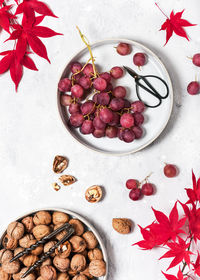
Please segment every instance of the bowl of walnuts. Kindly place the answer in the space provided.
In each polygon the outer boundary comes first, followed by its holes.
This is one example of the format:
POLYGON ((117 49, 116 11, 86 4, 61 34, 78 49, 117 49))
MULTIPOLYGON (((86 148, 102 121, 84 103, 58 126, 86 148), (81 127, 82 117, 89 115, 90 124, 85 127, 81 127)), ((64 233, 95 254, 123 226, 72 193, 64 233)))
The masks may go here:
POLYGON ((0 280, 18 280, 22 279, 27 280, 82 280, 98 279, 106 280, 108 275, 108 260, 106 250, 101 238, 96 230, 86 219, 75 213, 65 209, 50 208, 52 209, 43 209, 25 214, 8 225, 7 229, 2 235, 0 241, 0 280), (70 236, 68 240, 55 249, 51 255, 47 258, 37 267, 26 276, 22 278, 28 269, 35 264, 53 247, 66 235, 66 230, 60 232, 49 240, 33 249, 19 258, 11 262, 12 258, 42 240, 52 232, 59 228, 68 222, 74 229, 74 233, 70 236))

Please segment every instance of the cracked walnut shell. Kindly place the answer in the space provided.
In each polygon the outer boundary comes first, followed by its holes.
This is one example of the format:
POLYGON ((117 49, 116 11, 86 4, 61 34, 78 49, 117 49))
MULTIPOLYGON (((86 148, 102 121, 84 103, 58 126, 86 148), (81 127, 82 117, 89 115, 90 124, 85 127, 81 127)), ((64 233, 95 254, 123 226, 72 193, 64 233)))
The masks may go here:
POLYGON ((67 241, 62 244, 60 245, 59 246, 55 251, 55 253, 57 256, 58 254, 60 258, 66 258, 70 255, 72 248, 71 249, 71 244, 67 241))
POLYGON ((85 195, 85 197, 88 202, 93 203, 99 202, 101 199, 103 194, 102 192, 102 188, 100 186, 96 185, 90 187, 86 190, 85 195))
POLYGON ((53 166, 53 171, 56 173, 61 173, 66 169, 68 165, 68 161, 65 157, 57 155, 54 159, 53 166))
POLYGON ((132 223, 129 219, 125 218, 113 218, 112 223, 113 228, 119 233, 122 234, 127 234, 131 232, 132 224, 132 223))
POLYGON ((76 178, 74 176, 68 175, 63 175, 59 177, 59 179, 64 186, 68 186, 76 182, 76 178))
POLYGON ((94 260, 90 262, 89 267, 89 273, 95 277, 100 277, 105 275, 106 273, 106 265, 104 261, 102 260, 94 260))

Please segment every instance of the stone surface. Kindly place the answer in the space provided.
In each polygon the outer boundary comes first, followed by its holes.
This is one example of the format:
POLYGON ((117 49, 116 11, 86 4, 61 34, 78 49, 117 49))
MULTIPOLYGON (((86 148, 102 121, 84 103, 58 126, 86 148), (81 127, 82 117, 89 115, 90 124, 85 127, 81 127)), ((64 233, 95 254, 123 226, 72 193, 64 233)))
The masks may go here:
MULTIPOLYGON (((43 207, 59 207, 69 209, 81 214, 94 224, 104 238, 110 258, 110 280, 135 279, 145 280, 164 279, 160 270, 167 267, 166 261, 157 262, 160 251, 144 252, 130 245, 141 237, 137 227, 131 235, 121 236, 112 229, 112 217, 127 217, 144 226, 153 220, 151 205, 168 213, 177 198, 181 200, 185 199, 184 188, 189 186, 191 182, 191 168, 199 175, 200 163, 199 143, 200 135, 199 123, 200 115, 200 96, 189 96, 186 92, 186 85, 195 78, 195 73, 199 78, 199 69, 193 66, 187 56, 191 57, 195 52, 199 52, 200 37, 199 26, 186 29, 192 41, 174 36, 164 48, 165 32, 157 32, 165 18, 154 4, 154 1, 118 0, 77 0, 57 1, 49 0, 48 2, 59 19, 49 18, 45 19, 49 27, 66 35, 46 40, 48 51, 52 64, 50 65, 44 60, 34 56, 39 72, 25 71, 18 93, 14 93, 14 87, 7 74, 0 77, 1 96, 0 109, 0 168, 1 172, 0 219, 1 229, 5 228, 12 220, 27 211, 43 207), (136 40, 146 45, 160 56, 168 69, 173 80, 175 96, 175 103, 170 121, 162 135, 150 146, 137 154, 121 157, 106 156, 86 149, 73 140, 62 125, 57 109, 56 100, 56 90, 58 80, 67 60, 83 46, 75 28, 77 24, 92 42, 100 39, 122 37, 136 40), (152 171, 154 172, 150 180, 158 187, 155 195, 136 202, 129 200, 128 191, 125 187, 125 181, 129 178, 142 179, 152 171), (56 193, 51 184, 59 177, 52 172, 53 159, 56 154, 66 155, 70 160, 67 173, 75 176, 79 180, 70 187, 64 187, 56 193), (89 204, 84 198, 85 189, 94 184, 105 186, 105 199, 94 205, 89 204), (180 169, 179 177, 172 179, 165 178, 162 172, 163 162, 175 163, 180 169)), ((198 0, 188 1, 184 0, 170 1, 160 0, 159 4, 168 15, 171 10, 180 11, 185 8, 184 17, 194 23, 200 24, 199 12, 200 4, 198 0)), ((6 38, 2 37, 1 42, 6 38)))

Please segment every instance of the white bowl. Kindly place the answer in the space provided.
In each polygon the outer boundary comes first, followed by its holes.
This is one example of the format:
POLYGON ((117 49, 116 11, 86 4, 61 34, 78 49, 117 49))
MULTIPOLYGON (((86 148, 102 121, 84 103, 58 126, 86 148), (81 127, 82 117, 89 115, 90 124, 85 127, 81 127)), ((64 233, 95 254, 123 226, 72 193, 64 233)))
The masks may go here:
MULTIPOLYGON (((42 210, 51 212, 56 211, 62 212, 67 214, 74 218, 76 218, 80 220, 86 227, 89 230, 93 232, 97 239, 99 243, 99 246, 102 251, 104 260, 106 264, 106 275, 95 279, 103 280, 107 280, 108 278, 108 259, 107 252, 101 237, 100 236, 96 229, 83 217, 76 213, 69 210, 64 209, 60 208, 42 208, 44 209, 39 209, 26 213, 19 217, 14 220, 18 221, 19 219, 19 221, 23 219, 24 217, 32 215, 37 212, 42 210)), ((6 229, 1 235, 0 240, 0 245, 6 233, 6 229)))

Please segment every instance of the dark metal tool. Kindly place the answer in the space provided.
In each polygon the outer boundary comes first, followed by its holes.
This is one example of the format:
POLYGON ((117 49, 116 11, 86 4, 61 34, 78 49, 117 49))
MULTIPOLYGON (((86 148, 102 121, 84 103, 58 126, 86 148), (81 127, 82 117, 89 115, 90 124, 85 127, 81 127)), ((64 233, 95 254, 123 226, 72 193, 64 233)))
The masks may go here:
POLYGON ((169 95, 169 88, 166 82, 161 78, 157 76, 153 75, 145 75, 145 76, 137 74, 135 71, 130 68, 126 66, 124 66, 124 69, 135 79, 136 87, 136 92, 138 99, 144 103, 146 107, 154 108, 158 107, 162 102, 162 100, 167 98, 169 95), (139 90, 141 87, 142 89, 150 94, 155 97, 158 101, 156 105, 151 105, 144 102, 141 96, 140 90, 139 90), (154 86, 150 83, 148 78, 151 78, 159 80, 164 86, 166 88, 166 92, 164 96, 161 95, 158 90, 156 90, 154 86))

